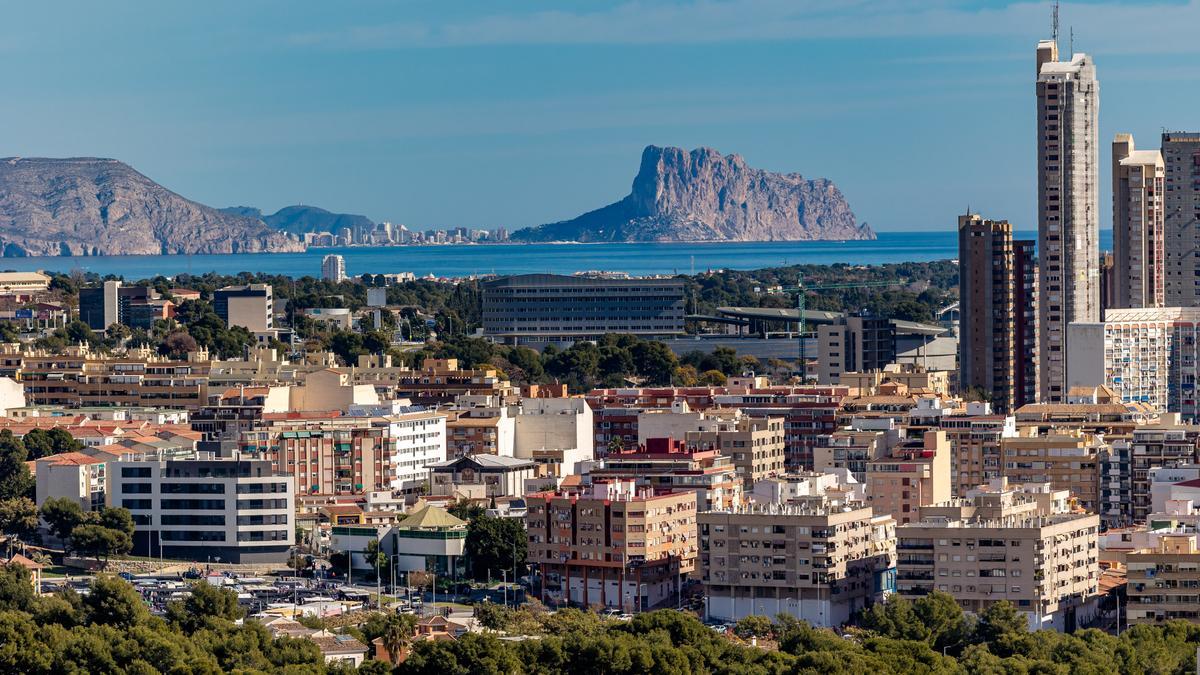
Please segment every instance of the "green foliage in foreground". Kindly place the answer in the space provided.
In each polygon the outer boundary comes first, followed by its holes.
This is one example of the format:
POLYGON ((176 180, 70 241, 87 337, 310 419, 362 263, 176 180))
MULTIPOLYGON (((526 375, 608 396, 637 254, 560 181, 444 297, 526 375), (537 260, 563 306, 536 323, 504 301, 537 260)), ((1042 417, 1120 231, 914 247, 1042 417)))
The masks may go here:
MULTIPOLYGON (((469 634, 456 641, 417 642, 401 666, 367 661, 358 672, 403 675, 591 675, 612 674, 747 675, 895 673, 950 675, 962 673, 1011 674, 1167 674, 1191 672, 1200 638, 1200 627, 1181 622, 1133 627, 1118 638, 1090 629, 1067 636, 1050 631, 1029 632, 1011 606, 1001 605, 977 619, 963 615, 948 596, 935 596, 919 602, 893 601, 863 614, 864 627, 846 638, 789 618, 747 618, 735 628, 740 637, 761 639, 764 649, 718 634, 687 614, 666 610, 639 615, 629 622, 605 621, 593 613, 574 610, 537 614, 529 610, 489 611, 486 622, 495 630, 534 636, 524 641, 503 641, 498 633, 469 634)), ((193 598, 172 605, 165 619, 151 616, 134 588, 117 578, 100 577, 86 598, 72 592, 36 598, 23 567, 0 567, 0 672, 152 674, 265 673, 351 673, 351 667, 325 664, 315 645, 302 639, 274 638, 258 622, 235 623, 243 615, 230 591, 199 585, 193 598)), ((376 615, 350 633, 368 641, 378 636, 398 650, 409 642, 413 625, 406 617, 376 615)))

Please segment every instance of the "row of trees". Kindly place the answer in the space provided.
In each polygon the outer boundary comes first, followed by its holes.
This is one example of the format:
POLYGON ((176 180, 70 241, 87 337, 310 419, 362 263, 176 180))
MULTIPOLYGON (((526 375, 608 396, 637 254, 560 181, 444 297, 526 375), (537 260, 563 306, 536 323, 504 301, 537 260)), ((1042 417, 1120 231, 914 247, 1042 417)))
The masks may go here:
POLYGON ((52 534, 64 543, 65 552, 93 557, 105 567, 111 556, 125 554, 132 550, 135 525, 129 510, 121 507, 105 507, 98 511, 84 511, 78 502, 69 497, 46 499, 40 510, 40 514, 52 534))

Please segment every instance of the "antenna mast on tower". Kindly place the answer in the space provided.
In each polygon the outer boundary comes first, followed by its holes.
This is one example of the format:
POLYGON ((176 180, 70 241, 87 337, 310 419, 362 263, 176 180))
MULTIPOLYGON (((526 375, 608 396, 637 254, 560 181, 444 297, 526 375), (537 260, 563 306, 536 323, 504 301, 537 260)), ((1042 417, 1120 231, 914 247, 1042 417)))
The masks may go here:
POLYGON ((1059 38, 1059 1, 1055 0, 1053 5, 1052 20, 1052 34, 1053 40, 1057 49, 1059 38))

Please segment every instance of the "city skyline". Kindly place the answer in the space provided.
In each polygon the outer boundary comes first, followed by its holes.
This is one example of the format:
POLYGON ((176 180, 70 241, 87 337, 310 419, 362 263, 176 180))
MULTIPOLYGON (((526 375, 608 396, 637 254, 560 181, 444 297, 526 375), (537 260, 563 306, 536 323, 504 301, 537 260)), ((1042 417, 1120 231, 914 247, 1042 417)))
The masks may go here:
MULTIPOLYGON (((763 1, 640 6, 611 3, 575 12, 538 4, 519 13, 483 7, 408 6, 402 14, 386 4, 362 3, 353 12, 314 6, 209 6, 202 15, 146 5, 104 10, 119 15, 102 34, 92 29, 100 20, 86 4, 66 13, 25 6, 0 34, 0 47, 10 58, 11 103, 0 115, 15 141, 4 154, 28 156, 111 155, 190 197, 215 206, 250 205, 269 211, 298 202, 421 227, 520 227, 572 217, 626 194, 643 145, 711 146, 764 168, 830 178, 842 188, 859 218, 880 230, 941 229, 969 204, 1024 231, 1036 226, 1027 55, 1032 44, 1050 34, 1050 3, 869 3, 836 10, 763 1), (919 201, 908 196, 926 190, 931 177, 941 188, 919 201), (965 136, 972 138, 972 153, 957 152, 965 136)), ((1199 95, 1179 82, 1194 78, 1186 63, 1161 61, 1165 55, 1192 57, 1198 52, 1185 27, 1200 21, 1200 3, 1065 3, 1061 45, 1090 53, 1103 73, 1106 94, 1099 135, 1103 145, 1119 130, 1154 139, 1162 129, 1188 129, 1199 95)), ((1102 152, 1100 204, 1108 203, 1109 161, 1102 152)), ((1109 227, 1111 214, 1101 208, 1101 227, 1109 227)))

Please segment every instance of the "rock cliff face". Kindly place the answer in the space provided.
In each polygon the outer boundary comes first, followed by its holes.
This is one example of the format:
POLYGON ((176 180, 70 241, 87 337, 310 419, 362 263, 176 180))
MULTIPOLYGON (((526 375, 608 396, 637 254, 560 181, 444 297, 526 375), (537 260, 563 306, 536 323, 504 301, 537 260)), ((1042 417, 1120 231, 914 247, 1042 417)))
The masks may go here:
POLYGON ((5 256, 173 254, 196 253, 204 254, 299 251, 305 247, 298 239, 277 231, 258 218, 224 212, 180 197, 118 160, 95 158, 4 158, 0 160, 0 252, 5 256))
POLYGON ((620 201, 570 220, 515 231, 511 238, 518 241, 772 241, 875 239, 875 234, 866 223, 860 225, 839 189, 828 179, 806 179, 797 173, 780 174, 752 168, 738 155, 723 156, 711 148, 701 148, 688 152, 683 149, 648 146, 643 152, 640 169, 633 183, 631 194, 620 201))

